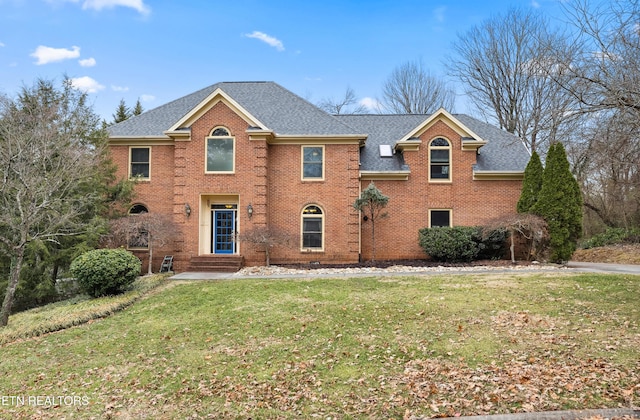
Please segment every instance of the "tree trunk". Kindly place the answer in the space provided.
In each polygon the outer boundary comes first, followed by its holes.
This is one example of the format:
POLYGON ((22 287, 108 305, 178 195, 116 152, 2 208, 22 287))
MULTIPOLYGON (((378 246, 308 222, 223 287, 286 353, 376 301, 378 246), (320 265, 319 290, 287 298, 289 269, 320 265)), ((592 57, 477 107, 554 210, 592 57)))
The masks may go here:
POLYGON ((0 327, 7 326, 9 317, 13 303, 16 289, 19 280, 24 257, 25 245, 17 249, 17 254, 14 259, 11 269, 11 273, 9 283, 8 283, 2 307, 0 311, 0 327))
POLYGON ((150 238, 150 235, 149 237, 149 245, 148 243, 149 249, 149 254, 148 269, 148 273, 149 275, 153 274, 152 267, 153 254, 153 250, 150 238))
POLYGON ((375 262, 375 256, 376 252, 375 239, 375 220, 373 212, 372 212, 371 216, 372 232, 372 262, 376 263, 375 262))
POLYGON ((514 231, 511 231, 510 234, 510 252, 512 264, 514 264, 516 263, 515 256, 515 252, 514 235, 514 231))

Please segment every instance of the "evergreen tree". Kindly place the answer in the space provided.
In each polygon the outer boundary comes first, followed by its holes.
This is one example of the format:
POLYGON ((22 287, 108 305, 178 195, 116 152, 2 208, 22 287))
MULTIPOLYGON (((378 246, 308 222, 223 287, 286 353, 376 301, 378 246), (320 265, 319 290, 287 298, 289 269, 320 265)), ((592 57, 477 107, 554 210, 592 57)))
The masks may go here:
POLYGON ((132 116, 136 116, 142 114, 144 111, 139 99, 138 99, 134 108, 132 112, 132 116))
POLYGON ((113 124, 118 123, 126 120, 132 116, 132 111, 127 107, 125 102, 124 99, 121 99, 114 115, 113 113, 113 124))
POLYGON ((371 220, 372 244, 372 261, 375 261, 375 222, 379 219, 386 217, 388 214, 381 211, 388 205, 389 197, 382 194, 372 181, 367 188, 361 192, 360 198, 356 199, 353 207, 364 214, 365 220, 371 220))
POLYGON ((571 173, 565 150, 561 143, 556 143, 551 146, 547 155, 546 166, 543 173, 542 186, 538 199, 530 211, 545 219, 549 226, 550 242, 550 260, 554 262, 565 262, 569 260, 576 248, 577 241, 581 234, 582 228, 582 198, 577 181, 571 173))
POLYGON ((542 187, 543 170, 544 170, 539 156, 537 152, 533 151, 532 155, 524 173, 521 196, 517 204, 517 209, 518 213, 528 213, 537 201, 542 187))

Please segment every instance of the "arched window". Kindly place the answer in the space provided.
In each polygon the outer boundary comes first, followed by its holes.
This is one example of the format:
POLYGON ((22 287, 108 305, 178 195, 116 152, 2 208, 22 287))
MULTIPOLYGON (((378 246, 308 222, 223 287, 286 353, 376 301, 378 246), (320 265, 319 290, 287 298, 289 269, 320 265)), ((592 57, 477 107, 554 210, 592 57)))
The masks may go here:
POLYGON ((302 249, 318 250, 322 250, 324 247, 323 239, 324 237, 323 233, 324 229, 324 214, 320 207, 313 205, 309 205, 304 208, 302 212, 302 249))
POLYGON ((210 135, 206 140, 206 166, 205 171, 208 173, 233 173, 235 169, 235 140, 227 129, 223 127, 217 127, 212 130, 210 135))
POLYGON ((128 213, 130 215, 135 215, 144 213, 148 213, 148 211, 147 207, 142 204, 134 204, 130 209, 128 213))
POLYGON ((445 180, 450 180, 451 156, 451 146, 448 140, 441 138, 436 138, 430 142, 429 149, 430 173, 429 177, 432 180, 440 181, 445 180))
POLYGON ((130 209, 128 213, 130 217, 127 231, 127 246, 131 249, 148 249, 149 245, 149 233, 145 225, 145 218, 139 218, 137 217, 148 213, 147 207, 142 204, 135 204, 130 209))

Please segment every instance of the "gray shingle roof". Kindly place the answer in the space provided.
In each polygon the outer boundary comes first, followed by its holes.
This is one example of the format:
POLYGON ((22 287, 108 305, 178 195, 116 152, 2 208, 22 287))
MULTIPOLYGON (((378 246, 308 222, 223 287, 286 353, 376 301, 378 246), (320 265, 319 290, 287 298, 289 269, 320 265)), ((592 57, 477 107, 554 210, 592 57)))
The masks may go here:
POLYGON ((395 143, 415 128, 428 117, 424 115, 409 114, 405 115, 379 115, 375 114, 359 115, 348 115, 337 115, 336 117, 360 132, 367 133, 368 135, 365 146, 361 148, 360 156, 361 170, 366 171, 406 171, 410 168, 405 164, 401 154, 396 154, 392 157, 381 158, 379 154, 379 145, 386 144, 394 147, 395 143))
MULTIPOLYGON (((379 146, 385 144, 391 146, 422 124, 430 116, 413 114, 403 115, 331 115, 274 82, 223 82, 212 85, 112 126, 107 129, 112 137, 159 137, 195 108, 212 93, 219 88, 265 126, 259 128, 272 130, 278 135, 368 135, 366 145, 361 148, 361 170, 380 172, 404 171, 409 170, 400 153, 387 157, 380 157, 379 146)), ((529 153, 521 140, 511 134, 464 114, 457 114, 453 116, 488 143, 479 149, 475 171, 524 171, 529 159, 529 153)))
POLYGON ((477 158, 477 162, 474 169, 476 172, 491 171, 504 171, 508 172, 513 171, 524 171, 529 160, 530 154, 523 141, 516 136, 487 123, 481 121, 464 114, 455 114, 454 117, 488 143, 480 148, 477 158))
POLYGON ((219 88, 265 125, 262 129, 269 129, 280 135, 345 135, 362 134, 343 124, 339 120, 277 84, 272 82, 224 82, 215 84, 124 121, 108 128, 111 136, 129 136, 133 137, 160 136, 198 105, 212 93, 219 88))

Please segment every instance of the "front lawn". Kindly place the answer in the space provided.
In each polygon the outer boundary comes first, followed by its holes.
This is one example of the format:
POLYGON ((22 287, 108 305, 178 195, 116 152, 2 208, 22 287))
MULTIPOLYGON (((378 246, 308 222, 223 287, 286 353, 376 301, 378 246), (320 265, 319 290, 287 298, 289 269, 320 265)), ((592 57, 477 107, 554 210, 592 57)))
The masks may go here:
POLYGON ((14 397, 0 400, 0 418, 121 418, 125 419, 224 418, 401 418, 535 411, 638 406, 640 397, 640 276, 567 274, 555 273, 381 277, 344 279, 252 280, 174 283, 112 316, 60 332, 2 346, 0 395, 14 397))

